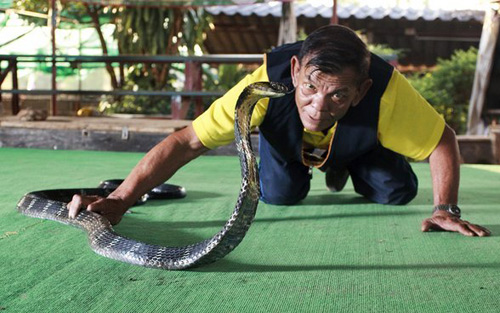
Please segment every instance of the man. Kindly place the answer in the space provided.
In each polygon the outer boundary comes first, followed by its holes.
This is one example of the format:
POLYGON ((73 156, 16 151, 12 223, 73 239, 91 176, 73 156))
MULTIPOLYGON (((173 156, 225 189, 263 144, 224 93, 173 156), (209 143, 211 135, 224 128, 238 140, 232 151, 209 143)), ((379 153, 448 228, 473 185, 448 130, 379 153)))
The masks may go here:
POLYGON ((436 229, 459 232, 468 236, 487 236, 491 233, 485 228, 460 219, 460 211, 457 205, 459 181, 459 152, 454 132, 435 111, 394 68, 378 57, 369 53, 365 45, 351 29, 331 25, 316 30, 305 41, 280 47, 267 54, 263 65, 229 91, 188 127, 173 134, 153 148, 138 164, 120 187, 105 199, 75 195, 69 206, 70 216, 74 217, 81 208, 100 213, 114 224, 118 223, 127 209, 141 196, 155 186, 170 178, 179 168, 208 150, 229 143, 234 139, 233 118, 235 102, 245 86, 255 81, 278 81, 295 88, 294 92, 281 98, 260 100, 252 117, 252 125, 260 128, 260 172, 262 199, 265 203, 291 205, 306 197, 310 186, 310 167, 316 167, 325 172, 327 187, 333 191, 341 191, 350 174, 356 192, 376 203, 389 204, 406 204, 414 198, 417 192, 417 179, 405 157, 421 160, 429 158, 432 177, 435 206, 431 216, 422 222, 422 231, 436 229))

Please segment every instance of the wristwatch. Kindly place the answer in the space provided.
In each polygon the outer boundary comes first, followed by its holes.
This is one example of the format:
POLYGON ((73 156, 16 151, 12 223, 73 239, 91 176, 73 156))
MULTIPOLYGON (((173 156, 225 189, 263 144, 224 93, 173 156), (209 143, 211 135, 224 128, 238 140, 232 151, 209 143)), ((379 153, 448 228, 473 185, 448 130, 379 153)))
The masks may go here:
POLYGON ((436 205, 434 208, 433 213, 439 210, 441 211, 445 211, 459 218, 461 217, 461 211, 459 207, 457 205, 453 204, 439 204, 441 205, 436 205))

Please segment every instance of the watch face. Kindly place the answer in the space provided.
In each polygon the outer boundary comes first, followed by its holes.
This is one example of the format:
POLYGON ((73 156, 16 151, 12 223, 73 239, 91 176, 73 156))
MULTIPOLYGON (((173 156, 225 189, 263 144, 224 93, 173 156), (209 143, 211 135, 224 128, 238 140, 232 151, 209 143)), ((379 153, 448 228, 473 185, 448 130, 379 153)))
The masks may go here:
POLYGON ((452 205, 454 206, 450 206, 448 210, 449 210, 449 212, 456 215, 460 215, 461 212, 458 206, 452 205))

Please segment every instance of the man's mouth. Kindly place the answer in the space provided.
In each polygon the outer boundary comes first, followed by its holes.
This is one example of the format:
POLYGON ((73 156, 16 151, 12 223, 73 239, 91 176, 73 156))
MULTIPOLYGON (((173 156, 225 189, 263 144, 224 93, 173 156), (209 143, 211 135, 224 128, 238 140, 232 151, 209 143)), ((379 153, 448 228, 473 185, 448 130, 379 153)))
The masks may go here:
POLYGON ((332 118, 332 116, 330 114, 326 113, 324 114, 320 114, 316 117, 317 116, 312 116, 309 114, 307 114, 308 118, 312 121, 319 122, 327 120, 331 120, 332 118))

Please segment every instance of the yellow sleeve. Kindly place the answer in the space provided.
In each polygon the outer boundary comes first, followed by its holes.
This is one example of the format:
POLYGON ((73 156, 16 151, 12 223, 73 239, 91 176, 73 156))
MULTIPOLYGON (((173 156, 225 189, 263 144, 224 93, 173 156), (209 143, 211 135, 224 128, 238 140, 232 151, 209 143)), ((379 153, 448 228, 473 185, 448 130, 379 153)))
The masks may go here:
POLYGON ((435 148, 439 142, 445 127, 445 121, 435 110, 411 85, 402 74, 394 70, 390 81, 382 97, 380 105, 380 112, 378 128, 378 135, 382 146, 398 153, 416 160, 422 160, 428 157, 435 148))
MULTIPOLYGON (((254 82, 263 81, 269 81, 266 69, 265 61, 264 64, 252 73, 248 75, 232 88, 223 96, 212 103, 210 107, 201 115, 193 121, 194 131, 204 146, 211 149, 231 143, 234 139, 234 116, 235 106, 239 96, 245 87, 254 82)), ((265 116, 269 102, 269 98, 264 98, 257 103, 251 118, 251 126, 255 127, 261 124, 265 116)))

